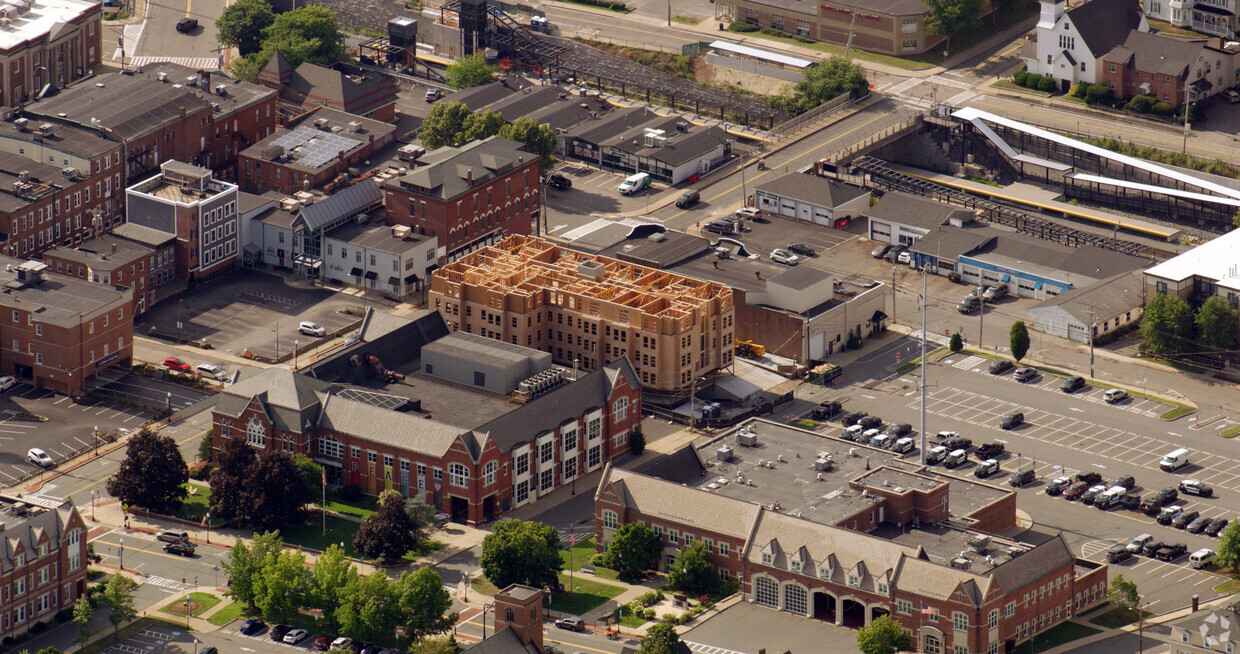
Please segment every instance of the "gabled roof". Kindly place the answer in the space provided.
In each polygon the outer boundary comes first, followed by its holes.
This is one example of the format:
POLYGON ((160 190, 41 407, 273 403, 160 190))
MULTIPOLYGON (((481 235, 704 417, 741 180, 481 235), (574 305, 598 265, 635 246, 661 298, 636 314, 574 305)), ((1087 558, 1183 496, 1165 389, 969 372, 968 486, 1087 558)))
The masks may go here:
POLYGON ((523 644, 511 627, 505 626, 505 628, 485 639, 465 649, 462 654, 541 654, 533 644, 527 645, 523 644))
POLYGON ((1010 596, 1015 596, 1018 590, 1045 577, 1051 571, 1073 565, 1076 561, 1061 533, 1054 538, 996 567, 991 571, 991 575, 998 583, 1001 589, 1010 596))
POLYGON ((306 96, 324 99, 332 105, 349 113, 364 115, 396 101, 396 86, 383 74, 351 75, 336 69, 305 62, 295 69, 285 89, 300 98, 288 98, 289 93, 281 91, 281 98, 288 100, 302 100, 306 96))
POLYGON ((1141 305, 1143 298, 1143 288, 1144 282, 1141 275, 1129 272, 1124 272, 1096 284, 1070 290, 1047 300, 1032 308, 1033 312, 1052 307, 1058 307, 1082 323, 1087 325, 1096 320, 1108 320, 1141 305))
POLYGON ((755 191, 812 204, 817 206, 833 208, 867 194, 868 190, 813 175, 792 172, 757 186, 755 191))
POLYGON ((862 588, 874 590, 874 575, 882 575, 896 568, 903 558, 917 556, 919 550, 853 530, 835 527, 763 508, 759 513, 750 538, 750 544, 743 556, 752 562, 760 564, 764 553, 771 543, 778 543, 774 565, 785 569, 789 567, 787 557, 804 548, 809 558, 803 564, 808 575, 817 576, 817 568, 830 559, 839 583, 844 583, 847 572, 862 572, 866 578, 860 580, 862 588))
POLYGON ((451 199, 463 194, 489 180, 508 173, 512 170, 536 160, 537 156, 524 150, 521 143, 496 136, 480 141, 475 141, 459 147, 446 146, 425 154, 418 160, 418 167, 403 176, 385 182, 388 188, 404 190, 423 196, 441 199, 451 199))
POLYGON ((382 202, 383 198, 381 190, 373 179, 366 179, 302 208, 299 213, 299 218, 303 219, 310 230, 314 231, 345 216, 353 215, 371 205, 382 202))
POLYGON ((1189 41, 1145 32, 1133 31, 1128 34, 1122 45, 1115 48, 1105 57, 1105 61, 1125 64, 1140 72, 1184 78, 1205 49, 1206 44, 1201 41, 1189 41))
POLYGON ((264 66, 261 72, 273 75, 276 81, 283 79, 285 75, 290 74, 293 70, 292 66, 278 49, 264 66))
POLYGON ((1129 0, 1092 0, 1066 12, 1066 17, 1074 26, 1095 58, 1100 58, 1125 41, 1131 32, 1141 26, 1143 19, 1139 3, 1129 0))
POLYGON ((335 386, 326 382, 282 368, 267 368, 226 388, 217 401, 215 411, 228 416, 239 417, 252 400, 258 398, 276 428, 302 433, 307 422, 316 420, 322 401, 335 386))
POLYGON ((920 197, 898 191, 888 192, 863 214, 868 218, 875 219, 913 226, 929 230, 955 220, 963 224, 971 222, 974 218, 973 211, 964 208, 927 198, 920 197))
POLYGON ((330 394, 324 402, 318 426, 338 433, 391 444, 401 448, 435 457, 442 457, 462 433, 463 429, 425 418, 423 414, 405 413, 330 394))
POLYGON ((606 467, 599 486, 599 494, 610 487, 625 506, 649 515, 659 515, 676 522, 743 539, 749 535, 754 520, 761 507, 750 503, 679 485, 614 467, 609 463, 606 467))

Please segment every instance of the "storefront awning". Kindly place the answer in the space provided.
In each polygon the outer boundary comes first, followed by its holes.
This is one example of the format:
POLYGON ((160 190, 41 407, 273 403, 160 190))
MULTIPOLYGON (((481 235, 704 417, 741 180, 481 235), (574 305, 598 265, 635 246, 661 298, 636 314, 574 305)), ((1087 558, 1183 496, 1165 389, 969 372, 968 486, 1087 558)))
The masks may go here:
POLYGON ((373 271, 367 271, 364 276, 367 280, 373 280, 377 279, 377 272, 373 271))
POLYGON ((411 274, 406 276, 404 280, 405 284, 412 284, 418 280, 417 274, 411 274))
POLYGON ((353 267, 349 275, 355 277, 360 277, 362 274, 362 269, 359 267, 353 267))
POLYGON ((1000 280, 1003 283, 1009 283, 1011 279, 1011 278, 1010 274, 1003 274, 1000 280))
POLYGON ((401 281, 399 277, 393 276, 389 278, 388 283, 391 286, 396 287, 400 286, 401 281))

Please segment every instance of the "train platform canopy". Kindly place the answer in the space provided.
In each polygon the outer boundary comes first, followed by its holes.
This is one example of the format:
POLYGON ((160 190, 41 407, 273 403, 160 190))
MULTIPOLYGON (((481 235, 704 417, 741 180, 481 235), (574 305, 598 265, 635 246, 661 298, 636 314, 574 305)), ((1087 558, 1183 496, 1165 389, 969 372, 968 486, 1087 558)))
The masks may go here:
POLYGON ((711 49, 733 56, 738 56, 742 58, 750 58, 761 62, 788 68, 804 69, 814 66, 816 62, 786 55, 767 51, 722 40, 716 40, 709 45, 711 49))

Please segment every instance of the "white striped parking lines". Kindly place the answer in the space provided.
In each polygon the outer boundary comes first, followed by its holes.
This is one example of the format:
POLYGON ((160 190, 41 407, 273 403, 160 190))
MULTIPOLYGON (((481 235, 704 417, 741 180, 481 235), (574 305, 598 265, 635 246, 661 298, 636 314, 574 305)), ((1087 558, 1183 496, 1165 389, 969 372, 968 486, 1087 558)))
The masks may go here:
MULTIPOLYGON (((1116 404, 1110 404, 1105 401, 1105 394, 1108 388, 1097 386, 1088 386, 1086 390, 1077 391, 1069 396, 1075 399, 1082 400, 1096 404, 1106 404, 1115 409, 1139 414, 1148 417, 1156 417, 1173 407, 1157 400, 1131 396, 1126 401, 1116 404)), ((1020 382, 1010 375, 1006 375, 998 378, 1009 382, 1062 394, 1060 388, 1061 378, 1054 375, 1043 374, 1041 379, 1032 383, 1020 382)))
POLYGON ((745 653, 734 650, 711 646, 700 643, 688 641, 683 641, 692 651, 704 654, 745 654, 745 653))
POLYGON ((956 368, 966 370, 971 370, 981 365, 985 360, 984 358, 974 355, 967 356, 961 360, 951 364, 956 368))

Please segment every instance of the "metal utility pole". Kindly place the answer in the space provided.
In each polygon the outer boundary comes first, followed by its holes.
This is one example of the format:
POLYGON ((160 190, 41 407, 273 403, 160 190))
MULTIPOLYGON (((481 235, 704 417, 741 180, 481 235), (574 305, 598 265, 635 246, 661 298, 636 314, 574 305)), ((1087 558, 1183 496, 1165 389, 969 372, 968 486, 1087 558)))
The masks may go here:
POLYGON ((977 346, 982 349, 984 349, 983 337, 985 305, 984 290, 984 286, 979 286, 978 289, 979 304, 980 308, 979 313, 979 333, 977 346))
POLYGON ((1191 87, 1187 86, 1184 88, 1185 94, 1183 118, 1183 137, 1182 154, 1186 154, 1187 140, 1190 128, 1188 118, 1189 102, 1190 104, 1189 96, 1191 92, 1191 87))
POLYGON ((846 50, 844 57, 846 61, 850 61, 851 44, 853 39, 856 17, 859 9, 855 3, 853 6, 848 38, 846 44, 846 50))
POLYGON ((1091 320, 1089 336, 1090 360, 1090 378, 1095 379, 1094 337, 1094 334, 1096 330, 1096 314, 1093 305, 1091 305, 1091 320))
POLYGON ((923 285, 921 301, 922 305, 921 357, 920 402, 920 442, 921 462, 924 466, 928 464, 926 421, 927 341, 927 323, 928 299, 927 290, 928 264, 923 263, 922 269, 923 285))
POLYGON ((896 324, 896 314, 897 316, 896 306, 898 298, 898 294, 896 284, 896 262, 893 261, 892 268, 892 284, 893 294, 892 317, 892 324, 896 324))

